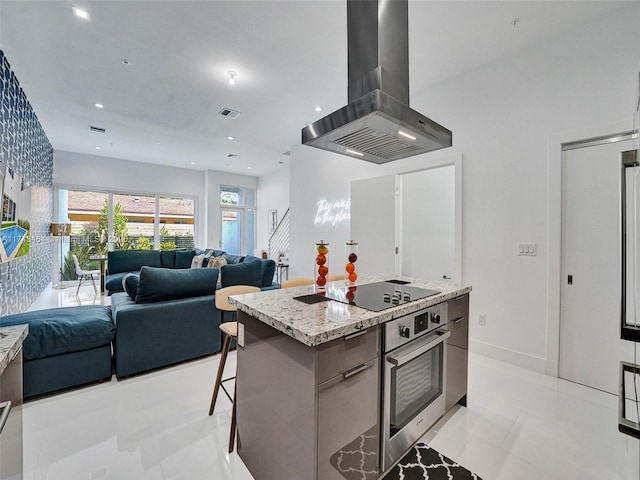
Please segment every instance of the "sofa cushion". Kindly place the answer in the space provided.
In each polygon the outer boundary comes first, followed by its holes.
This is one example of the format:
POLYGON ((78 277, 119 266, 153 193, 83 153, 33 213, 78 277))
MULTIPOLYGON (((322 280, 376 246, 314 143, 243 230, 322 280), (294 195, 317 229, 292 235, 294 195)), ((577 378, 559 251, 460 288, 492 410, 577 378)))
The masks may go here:
POLYGON ((226 259, 228 264, 238 264, 243 262, 244 258, 243 256, 224 253, 223 255, 226 259))
POLYGON ((191 263, 193 258, 195 254, 193 250, 175 250, 175 261, 174 268, 183 269, 187 269, 191 267, 191 263))
POLYGON ((176 256, 176 250, 160 250, 160 256, 161 264, 160 266, 164 268, 174 268, 176 256))
POLYGON ((219 271, 215 268, 175 269, 168 269, 149 267, 145 266, 141 268, 137 294, 135 299, 135 303, 146 303, 179 299, 214 294, 219 271))
POLYGON ((115 328, 112 320, 110 308, 105 306, 91 305, 84 306, 56 308, 29 312, 7 316, 0 318, 0 326, 5 326, 23 324, 29 324, 29 333, 23 344, 23 354, 25 360, 48 357, 65 353, 86 350, 100 347, 112 341, 115 334, 115 328))
POLYGON ((131 273, 127 273, 122 279, 122 285, 124 290, 132 299, 136 299, 139 282, 139 274, 131 273))
POLYGON ((236 285, 249 285, 258 287, 262 287, 262 267, 260 263, 256 262, 246 262, 248 263, 230 264, 222 266, 221 271, 222 278, 221 281, 222 287, 226 287, 236 285))
POLYGON ((139 273, 137 270, 132 272, 121 272, 107 275, 105 285, 105 287, 108 291, 110 295, 116 292, 120 292, 124 291, 123 288, 122 280, 127 274, 132 273, 139 273))
POLYGON ((254 256, 248 255, 244 258, 244 262, 253 262, 257 261, 261 263, 262 273, 262 283, 261 287, 268 287, 272 285, 276 267, 275 261, 268 259, 264 260, 254 256))
POLYGON ((140 270, 142 266, 161 267, 160 251, 156 250, 120 250, 108 252, 108 268, 109 274, 124 272, 131 272, 140 270))

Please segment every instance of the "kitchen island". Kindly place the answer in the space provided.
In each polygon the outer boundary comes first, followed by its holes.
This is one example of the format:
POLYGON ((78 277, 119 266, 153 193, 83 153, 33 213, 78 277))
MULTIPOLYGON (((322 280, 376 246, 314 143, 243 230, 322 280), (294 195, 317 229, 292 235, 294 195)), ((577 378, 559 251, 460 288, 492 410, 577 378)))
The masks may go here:
MULTIPOLYGON (((384 464, 380 449, 384 432, 382 414, 384 379, 381 351, 384 338, 392 335, 383 327, 400 318, 421 319, 426 326, 428 318, 442 320, 443 339, 449 337, 445 305, 468 300, 469 287, 402 277, 371 277, 360 280, 354 291, 366 289, 365 285, 400 280, 417 289, 428 289, 438 291, 425 298, 396 302, 391 299, 383 310, 374 311, 348 304, 350 297, 337 301, 315 296, 313 285, 244 295, 230 298, 238 309, 237 401, 238 435, 238 452, 256 480, 286 479, 325 480, 357 479, 377 480, 390 467, 384 464)), ((344 281, 328 284, 327 295, 340 298, 336 293, 350 292, 344 281)), ((466 397, 466 350, 464 356, 464 390, 454 402, 466 397)), ((445 382, 440 380, 441 399, 444 410, 445 382)), ((392 292, 403 288, 389 283, 392 292)), ((434 422, 430 420, 422 426, 425 430, 434 422)))
POLYGON ((8 479, 15 480, 22 480, 22 404, 23 398, 22 381, 22 345, 28 333, 28 325, 18 325, 20 326, 0 327, 0 480, 8 479))

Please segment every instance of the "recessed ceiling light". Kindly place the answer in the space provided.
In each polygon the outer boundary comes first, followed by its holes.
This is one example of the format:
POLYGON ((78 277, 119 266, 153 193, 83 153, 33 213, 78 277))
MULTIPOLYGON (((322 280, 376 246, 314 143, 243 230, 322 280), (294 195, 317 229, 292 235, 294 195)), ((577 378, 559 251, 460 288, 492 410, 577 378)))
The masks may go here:
POLYGON ((77 7, 72 7, 73 14, 76 16, 85 20, 89 20, 89 15, 88 11, 82 9, 77 7))
POLYGON ((252 170, 252 167, 250 166, 247 167, 248 170, 252 170))
POLYGON ((121 62, 124 66, 128 66, 130 65, 130 61, 127 59, 122 59, 121 62))
POLYGON ((104 105, 100 103, 95 103, 94 105, 95 107, 100 109, 104 109, 104 105))
POLYGON ((100 146, 96 146, 95 149, 97 150, 101 150, 101 147, 100 146))
POLYGON ((230 140, 234 140, 235 137, 231 136, 227 136, 227 139, 230 140))
POLYGON ((190 165, 195 165, 195 162, 190 162, 190 165))
POLYGON ((229 77, 228 81, 230 85, 234 85, 235 84, 235 80, 237 76, 237 72, 231 70, 227 72, 228 77, 229 77))
POLYGON ((314 110, 317 112, 318 112, 322 111, 322 107, 318 105, 319 106, 316 106, 314 110))

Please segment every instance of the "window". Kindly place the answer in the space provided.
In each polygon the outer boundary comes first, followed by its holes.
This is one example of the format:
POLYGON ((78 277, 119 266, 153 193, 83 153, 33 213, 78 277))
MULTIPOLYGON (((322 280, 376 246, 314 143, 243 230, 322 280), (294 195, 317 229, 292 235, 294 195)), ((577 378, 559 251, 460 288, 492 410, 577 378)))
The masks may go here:
POLYGON ((242 255, 253 254, 255 247, 255 231, 256 225, 255 213, 256 193, 254 190, 237 187, 223 186, 221 189, 220 199, 221 211, 221 249, 231 254, 242 255))
POLYGON ((71 244, 85 247, 90 254, 103 254, 110 250, 135 249, 161 249, 194 248, 195 202, 193 198, 168 197, 156 195, 148 195, 69 190, 59 189, 59 221, 69 220, 72 225, 71 244))

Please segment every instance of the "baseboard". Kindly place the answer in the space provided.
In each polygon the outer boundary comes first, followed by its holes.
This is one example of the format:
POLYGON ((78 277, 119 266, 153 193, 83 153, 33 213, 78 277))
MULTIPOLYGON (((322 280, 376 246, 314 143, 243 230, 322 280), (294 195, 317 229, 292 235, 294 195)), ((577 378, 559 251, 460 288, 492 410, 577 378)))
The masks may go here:
POLYGON ((542 358, 526 354, 476 340, 469 340, 470 351, 520 367, 524 368, 544 374, 547 374, 547 360, 542 358))

